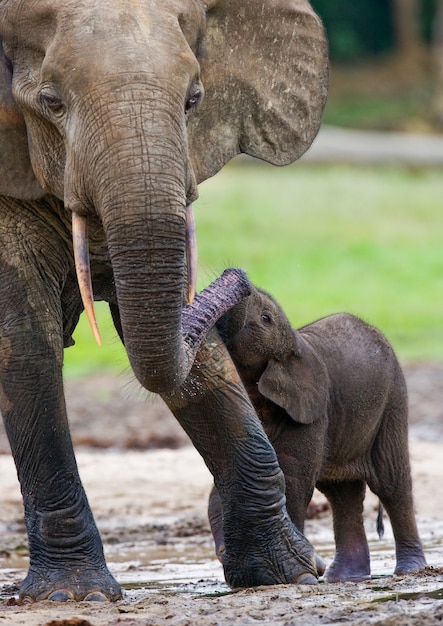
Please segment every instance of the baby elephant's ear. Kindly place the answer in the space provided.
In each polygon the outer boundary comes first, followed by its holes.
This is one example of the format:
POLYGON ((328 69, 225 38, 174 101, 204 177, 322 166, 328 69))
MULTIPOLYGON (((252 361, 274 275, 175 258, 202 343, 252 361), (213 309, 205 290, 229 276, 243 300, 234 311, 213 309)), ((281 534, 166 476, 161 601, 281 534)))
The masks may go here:
POLYGON ((311 424, 323 415, 327 409, 328 393, 328 376, 324 366, 316 354, 308 350, 301 356, 292 355, 286 359, 276 361, 270 360, 258 383, 258 389, 261 394, 285 410, 295 422, 303 424, 311 424))

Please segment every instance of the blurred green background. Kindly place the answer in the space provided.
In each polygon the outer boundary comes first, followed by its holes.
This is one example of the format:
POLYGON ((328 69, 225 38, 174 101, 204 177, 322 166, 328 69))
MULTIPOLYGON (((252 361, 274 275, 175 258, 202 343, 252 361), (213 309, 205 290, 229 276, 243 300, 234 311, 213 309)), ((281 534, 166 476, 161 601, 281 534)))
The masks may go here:
POLYGON ((333 0, 311 0, 312 4, 322 18, 328 35, 331 61, 331 85, 329 102, 325 112, 324 123, 342 126, 384 130, 396 130, 430 132, 443 132, 443 0, 333 0))
MULTIPOLYGON (((207 284, 230 265, 245 268, 253 282, 271 292, 280 301, 295 327, 335 311, 349 311, 376 325, 387 335, 402 360, 443 360, 443 282, 442 221, 443 178, 441 170, 392 166, 322 165, 300 162, 282 169, 251 161, 235 160, 218 175, 200 186, 200 199, 195 205, 199 251, 199 289, 207 284)), ((353 128, 440 134, 443 129, 443 0, 311 0, 325 22, 332 60, 330 97, 324 114, 324 124, 353 128)), ((75 333, 76 345, 65 351, 65 372, 69 377, 101 369, 116 371, 130 369, 104 303, 97 304, 104 346, 96 347, 83 316, 75 333)))

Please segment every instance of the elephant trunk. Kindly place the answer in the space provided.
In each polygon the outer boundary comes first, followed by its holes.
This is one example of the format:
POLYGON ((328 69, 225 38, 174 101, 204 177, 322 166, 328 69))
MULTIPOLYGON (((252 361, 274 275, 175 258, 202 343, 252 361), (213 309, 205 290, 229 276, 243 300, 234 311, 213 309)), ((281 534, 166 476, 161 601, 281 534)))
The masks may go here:
POLYGON ((112 151, 99 160, 99 167, 117 159, 120 165, 118 176, 105 180, 105 184, 94 195, 94 205, 102 221, 111 260, 124 343, 135 375, 144 387, 156 393, 173 391, 183 384, 188 375, 200 344, 207 332, 222 314, 249 293, 249 283, 243 272, 228 271, 208 288, 196 296, 192 304, 184 305, 188 299, 185 262, 187 224, 189 220, 186 196, 189 185, 183 148, 178 139, 168 139, 167 128, 157 129, 157 138, 150 133, 148 141, 138 141, 142 154, 128 158, 128 147, 126 143, 113 144, 112 151))
MULTIPOLYGON (((217 328, 222 337, 224 342, 229 349, 232 341, 236 335, 240 332, 245 325, 248 311, 249 298, 243 298, 236 306, 228 310, 217 322, 217 328)), ((255 288, 251 285, 252 292, 255 288)))
POLYGON ((142 214, 135 223, 133 214, 130 223, 125 220, 119 226, 113 221, 109 224, 105 218, 104 223, 113 271, 124 340, 130 362, 135 374, 143 386, 154 392, 175 388, 186 376, 186 365, 187 357, 181 334, 181 312, 183 304, 184 248, 184 224, 179 215, 153 217, 142 214), (136 236, 136 230, 142 231, 136 236))
POLYGON ((228 309, 249 293, 249 283, 244 273, 238 270, 226 270, 222 276, 195 297, 192 304, 184 305, 185 283, 184 245, 185 239, 185 221, 182 209, 172 212, 138 217, 136 224, 127 224, 125 220, 117 226, 114 221, 110 224, 104 221, 113 271, 124 341, 132 368, 140 383, 146 388, 156 393, 173 391, 183 384, 193 364, 196 353, 207 332, 228 309))

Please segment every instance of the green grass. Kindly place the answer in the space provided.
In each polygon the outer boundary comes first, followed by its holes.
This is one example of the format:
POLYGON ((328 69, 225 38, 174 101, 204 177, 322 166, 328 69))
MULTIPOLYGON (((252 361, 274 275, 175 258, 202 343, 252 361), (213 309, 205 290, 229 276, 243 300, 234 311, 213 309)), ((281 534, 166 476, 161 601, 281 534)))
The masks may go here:
POLYGON ((100 347, 96 344, 84 313, 82 314, 74 334, 75 345, 64 350, 64 374, 71 377, 83 375, 98 371, 122 372, 130 370, 127 356, 113 325, 107 304, 99 301, 96 305, 96 310, 99 327, 102 338, 102 343, 100 347))
MULTIPOLYGON (((355 168, 348 166, 305 166, 299 164, 281 169, 263 165, 233 164, 200 187, 200 200, 195 205, 199 251, 199 288, 203 287, 229 266, 244 267, 254 283, 270 291, 281 303, 294 326, 300 326, 322 316, 339 311, 351 312, 378 326, 389 338, 401 359, 443 360, 443 209, 443 178, 440 171, 414 171, 398 168, 355 168)), ((105 310, 101 306, 100 317, 105 346, 96 348, 83 319, 75 335, 78 345, 66 351, 67 374, 78 373, 81 368, 108 367, 121 370, 128 366, 105 310)))
POLYGON ((388 98, 384 96, 375 94, 371 96, 351 95, 338 98, 330 98, 326 106, 323 119, 324 124, 348 128, 356 128, 370 130, 400 130, 406 128, 414 129, 419 123, 418 132, 422 129, 424 122, 430 115, 430 95, 424 90, 418 94, 409 92, 397 95, 392 95, 388 98))

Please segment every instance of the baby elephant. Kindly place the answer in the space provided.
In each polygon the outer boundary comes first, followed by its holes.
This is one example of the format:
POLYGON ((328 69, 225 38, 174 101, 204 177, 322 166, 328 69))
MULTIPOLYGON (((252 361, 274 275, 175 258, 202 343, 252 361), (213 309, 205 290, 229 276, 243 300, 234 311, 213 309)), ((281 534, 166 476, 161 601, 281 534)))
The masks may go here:
MULTIPOLYGON (((370 556, 363 523, 363 503, 366 485, 378 496, 391 521, 396 545, 396 575, 423 569, 426 564, 414 517, 408 445, 407 391, 402 371, 391 346, 379 331, 352 315, 342 314, 328 316, 298 330, 293 329, 281 308, 269 294, 254 288, 251 295, 228 312, 218 323, 218 328, 268 436, 274 447, 285 478, 288 512, 296 526, 303 531, 305 515, 315 486, 327 497, 332 508, 336 555, 325 576, 328 582, 361 580, 370 576, 370 556)), ((210 496, 209 516, 218 554, 221 559, 223 551, 223 522, 220 501, 215 486, 210 496)))

